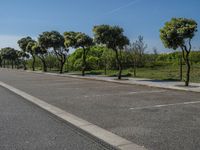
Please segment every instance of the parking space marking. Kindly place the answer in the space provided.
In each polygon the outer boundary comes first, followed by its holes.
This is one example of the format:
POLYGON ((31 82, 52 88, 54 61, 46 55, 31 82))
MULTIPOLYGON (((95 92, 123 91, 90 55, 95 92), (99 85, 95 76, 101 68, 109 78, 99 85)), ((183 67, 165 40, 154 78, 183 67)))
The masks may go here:
MULTIPOLYGON (((114 86, 110 85, 112 86, 108 86, 104 87, 103 85, 101 86, 88 86, 80 87, 76 88, 78 87, 73 88, 72 86, 72 89, 84 89, 82 88, 94 89, 103 88, 101 89, 110 88, 117 88, 122 86, 124 85, 118 85, 114 86)), ((70 88, 70 87, 69 86, 69 88, 70 88)))
POLYGON ((131 110, 138 110, 147 109, 156 108, 167 107, 171 106, 184 105, 196 104, 200 103, 200 101, 192 101, 190 102, 177 103, 169 104, 164 104, 158 105, 148 106, 142 107, 138 107, 128 108, 131 110))
POLYGON ((101 143, 104 142, 110 145, 111 147, 116 148, 119 150, 148 150, 143 146, 141 146, 134 143, 125 139, 124 138, 117 135, 100 127, 78 117, 61 109, 33 96, 20 90, 5 83, 0 81, 0 86, 1 86, 22 97, 26 100, 49 112, 53 114, 64 121, 65 121, 70 124, 86 133, 90 135, 101 143))
POLYGON ((153 91, 142 91, 128 92, 113 94, 115 93, 107 94, 93 95, 86 95, 83 97, 87 98, 90 97, 94 97, 109 96, 114 96, 127 95, 138 94, 142 94, 157 93, 166 92, 166 90, 157 90, 153 91))

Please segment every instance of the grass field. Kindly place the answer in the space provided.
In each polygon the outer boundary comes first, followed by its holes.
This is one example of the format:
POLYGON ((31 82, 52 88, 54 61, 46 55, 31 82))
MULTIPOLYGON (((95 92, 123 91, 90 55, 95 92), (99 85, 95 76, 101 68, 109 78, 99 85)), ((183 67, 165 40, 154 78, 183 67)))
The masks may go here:
MULTIPOLYGON (((165 66, 149 67, 141 68, 137 68, 137 78, 146 78, 160 80, 180 80, 179 73, 179 66, 177 65, 167 65, 165 66)), ((191 66, 191 76, 190 81, 193 82, 200 83, 200 64, 196 64, 191 66)), ((104 72, 104 70, 92 70, 90 71, 86 71, 86 74, 91 75, 105 75, 104 72)), ((123 70, 123 76, 130 77, 135 77, 133 76, 134 72, 133 69, 127 69, 123 70)), ((116 76, 118 72, 117 70, 107 70, 107 72, 106 76, 116 76)), ((76 74, 80 74, 81 76, 81 72, 80 71, 77 71, 73 72, 69 72, 67 73, 76 74)), ((183 80, 184 82, 185 74, 185 66, 183 66, 183 80)), ((53 69, 49 72, 59 73, 58 69, 53 69)), ((38 70, 41 70, 41 68, 39 69, 38 67, 38 70)))
MULTIPOLYGON (((178 80, 180 79, 179 74, 179 66, 175 65, 177 66, 166 66, 150 68, 138 68, 137 71, 137 76, 135 77, 142 78, 146 78, 160 80, 178 80)), ((200 83, 200 65, 196 65, 198 64, 191 66, 191 82, 196 82, 200 83)), ((91 70, 93 71, 89 71, 85 72, 88 74, 99 75, 104 75, 104 71, 102 70, 91 70)), ((133 77, 133 69, 125 69, 127 70, 123 70, 123 76, 126 76, 133 77)), ((107 76, 116 76, 117 72, 116 70, 108 70, 107 72, 107 76)), ((183 66, 183 81, 185 77, 185 66, 183 66)), ((76 73, 78 73, 77 71, 76 73)))

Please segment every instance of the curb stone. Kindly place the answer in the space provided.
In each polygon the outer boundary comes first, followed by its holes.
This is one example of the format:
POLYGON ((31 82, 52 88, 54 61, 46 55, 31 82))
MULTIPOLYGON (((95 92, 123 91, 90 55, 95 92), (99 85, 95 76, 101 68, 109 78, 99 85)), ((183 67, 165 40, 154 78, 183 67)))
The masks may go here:
POLYGON ((20 90, 13 87, 7 84, 0 81, 0 86, 1 86, 20 96, 26 100, 49 112, 60 119, 64 120, 65 121, 73 126, 97 139, 106 143, 111 147, 115 147, 118 150, 148 150, 142 146, 140 146, 119 136, 93 124, 76 116, 65 111, 59 108, 45 102, 20 90))
MULTIPOLYGON (((165 85, 161 83, 162 84, 157 84, 144 82, 139 80, 135 81, 133 81, 133 80, 129 78, 128 80, 122 80, 120 81, 110 77, 102 77, 104 78, 98 77, 94 77, 84 76, 84 77, 76 75, 63 74, 51 73, 39 71, 34 71, 36 72, 30 71, 25 71, 27 72, 41 74, 51 75, 56 76, 72 78, 82 79, 91 80, 107 82, 117 83, 120 84, 137 85, 152 87, 166 89, 173 90, 186 91, 200 93, 200 84, 195 83, 191 83, 192 87, 180 87, 182 86, 182 82, 177 82, 177 85, 165 85), (195 87, 197 88, 192 88, 195 87), (132 80, 132 82, 130 81, 132 80)), ((150 81, 149 79, 142 79, 140 80, 145 80, 150 81)))

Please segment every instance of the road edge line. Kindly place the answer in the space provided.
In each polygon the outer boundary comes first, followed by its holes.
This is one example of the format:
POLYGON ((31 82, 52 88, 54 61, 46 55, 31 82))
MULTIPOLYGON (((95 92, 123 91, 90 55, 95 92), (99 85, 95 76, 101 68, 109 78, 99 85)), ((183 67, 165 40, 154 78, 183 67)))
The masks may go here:
POLYGON ((0 86, 1 86, 16 94, 20 96, 26 100, 32 103, 45 110, 59 118, 71 124, 77 128, 80 129, 96 138, 120 150, 147 150, 147 149, 123 138, 102 128, 95 125, 72 114, 65 111, 57 107, 47 103, 31 95, 27 94, 27 93, 16 88, 1 81, 0 82, 0 86))

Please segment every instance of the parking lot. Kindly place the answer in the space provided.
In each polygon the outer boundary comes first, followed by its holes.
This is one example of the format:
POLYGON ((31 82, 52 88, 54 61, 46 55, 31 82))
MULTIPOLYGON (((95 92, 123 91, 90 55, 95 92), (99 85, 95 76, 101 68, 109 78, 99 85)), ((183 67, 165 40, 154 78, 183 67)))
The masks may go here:
POLYGON ((43 100, 62 109, 99 126, 146 148, 152 150, 195 150, 200 149, 200 93, 178 91, 174 90, 169 90, 136 85, 129 85, 106 82, 71 78, 67 77, 63 77, 41 74, 22 72, 24 71, 14 71, 2 69, 0 72, 0 81, 4 82, 43 100))
POLYGON ((64 150, 68 150, 66 149, 75 150, 109 150, 112 148, 107 147, 100 143, 94 140, 89 136, 82 133, 68 124, 57 118, 51 114, 29 103, 21 97, 0 86, 0 149, 3 150, 64 150))

